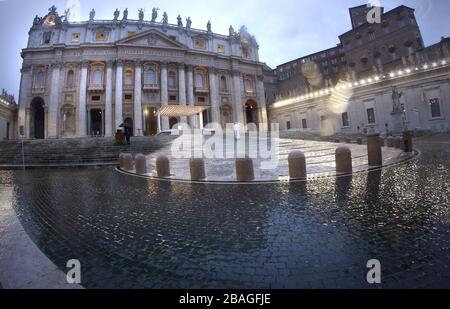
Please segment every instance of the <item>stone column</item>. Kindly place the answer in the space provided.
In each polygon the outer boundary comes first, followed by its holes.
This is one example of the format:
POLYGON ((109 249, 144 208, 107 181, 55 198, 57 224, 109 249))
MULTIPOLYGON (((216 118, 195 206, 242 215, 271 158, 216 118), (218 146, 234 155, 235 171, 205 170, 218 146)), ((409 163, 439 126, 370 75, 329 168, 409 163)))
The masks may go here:
POLYGON ((135 67, 135 74, 134 97, 134 135, 137 136, 142 136, 142 63, 139 61, 137 61, 135 67))
POLYGON ((60 80, 61 63, 54 63, 52 65, 51 88, 49 106, 49 115, 48 120, 49 118, 48 129, 48 138, 58 138, 58 120, 59 98, 59 94, 61 89, 60 80))
POLYGON ((24 136, 25 140, 30 138, 30 132, 29 107, 31 103, 28 99, 29 92, 32 87, 32 73, 31 66, 26 66, 24 65, 21 70, 20 90, 19 99, 18 127, 17 129, 20 130, 20 127, 23 126, 25 135, 24 136))
POLYGON ((115 123, 114 132, 123 122, 123 63, 120 59, 116 63, 116 77, 115 98, 115 123))
POLYGON ((267 131, 268 127, 268 121, 267 114, 266 101, 264 83, 264 77, 265 76, 261 75, 257 77, 257 94, 259 110, 260 115, 259 116, 260 127, 267 131))
POLYGON ((211 109, 211 114, 212 122, 215 123, 220 123, 220 110, 218 92, 217 80, 215 70, 215 68, 209 68, 209 81, 211 109))
POLYGON ((104 133, 106 137, 111 137, 113 134, 112 113, 112 91, 113 93, 112 84, 112 65, 113 65, 112 61, 108 61, 107 64, 106 78, 105 101, 105 111, 104 115, 105 127, 105 131, 104 133))
MULTIPOLYGON (((193 73, 193 68, 190 64, 189 66, 188 64, 186 73, 187 75, 187 104, 191 106, 195 106, 194 86, 193 73)), ((191 116, 189 120, 190 124, 192 128, 196 128, 197 126, 196 116, 191 116)))
POLYGON ((238 123, 242 124, 246 123, 244 121, 243 109, 242 98, 241 73, 238 71, 233 71, 233 95, 235 119, 238 123))
MULTIPOLYGON (((161 63, 161 106, 167 106, 168 104, 168 78, 167 63, 161 63)), ((167 116, 163 116, 162 118, 161 116, 162 126, 162 131, 171 129, 169 126, 169 119, 167 116)))
MULTIPOLYGON (((183 64, 179 64, 178 70, 179 82, 179 105, 184 106, 186 106, 187 101, 186 94, 186 89, 185 70, 185 65, 183 64)), ((187 117, 181 117, 180 122, 183 123, 187 123, 187 117)))
POLYGON ((79 91, 80 91, 78 111, 79 112, 78 129, 78 136, 81 137, 86 137, 86 102, 87 82, 88 66, 88 62, 83 62, 82 65, 79 91))

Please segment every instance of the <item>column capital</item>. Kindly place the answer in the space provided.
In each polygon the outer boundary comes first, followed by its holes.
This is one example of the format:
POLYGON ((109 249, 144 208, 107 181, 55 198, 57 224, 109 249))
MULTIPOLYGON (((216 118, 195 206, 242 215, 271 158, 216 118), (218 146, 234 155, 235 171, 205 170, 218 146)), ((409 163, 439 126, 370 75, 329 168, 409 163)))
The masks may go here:
POLYGON ((241 77, 242 75, 242 73, 240 71, 236 70, 232 70, 231 73, 233 76, 234 77, 241 77))
POLYGON ((122 59, 116 59, 115 64, 116 62, 116 66, 123 66, 124 62, 122 59))
POLYGON ((62 69, 63 65, 63 62, 61 61, 52 61, 50 65, 51 69, 62 69))
POLYGON ((182 71, 186 70, 186 65, 184 63, 180 62, 181 63, 177 63, 177 66, 179 70, 184 70, 182 71))
POLYGON ((89 65, 89 61, 87 60, 83 60, 81 63, 81 67, 83 68, 87 68, 89 65))
POLYGON ((213 67, 208 67, 209 74, 211 74, 216 75, 218 71, 217 68, 213 67))
POLYGON ((115 60, 107 60, 106 63, 107 68, 111 68, 115 63, 115 60))
POLYGON ((143 65, 144 61, 140 59, 136 59, 135 62, 135 67, 138 67, 143 65))
POLYGON ((162 68, 167 69, 168 67, 168 62, 166 61, 161 61, 160 64, 161 68, 164 69, 162 68))
POLYGON ((193 65, 189 64, 186 64, 185 66, 187 71, 190 72, 194 71, 193 70, 193 65))
POLYGON ((265 81, 264 80, 264 75, 262 74, 258 75, 257 76, 257 80, 261 82, 265 81))

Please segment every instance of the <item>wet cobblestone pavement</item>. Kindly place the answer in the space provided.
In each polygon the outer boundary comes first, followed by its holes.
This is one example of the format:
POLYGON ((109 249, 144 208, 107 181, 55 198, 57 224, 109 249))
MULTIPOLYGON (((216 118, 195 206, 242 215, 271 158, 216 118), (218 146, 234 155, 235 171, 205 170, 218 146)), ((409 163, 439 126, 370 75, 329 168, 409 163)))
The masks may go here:
POLYGON ((247 185, 214 185, 159 182, 123 175, 112 169, 0 171, 0 184, 14 186, 13 206, 25 230, 41 250, 64 271, 68 259, 80 259, 82 266, 82 285, 87 288, 380 288, 366 284, 367 260, 379 259, 382 265, 382 288, 450 288, 450 201, 450 144, 417 144, 422 153, 419 157, 402 165, 367 174, 357 174, 352 177, 316 179, 306 183, 247 185))

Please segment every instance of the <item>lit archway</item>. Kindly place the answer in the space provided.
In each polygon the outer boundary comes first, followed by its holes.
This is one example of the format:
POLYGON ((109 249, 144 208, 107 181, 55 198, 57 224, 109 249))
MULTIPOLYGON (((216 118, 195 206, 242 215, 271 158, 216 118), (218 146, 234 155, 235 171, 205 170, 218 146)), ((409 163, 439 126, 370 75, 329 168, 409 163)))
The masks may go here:
POLYGON ((252 123, 257 124, 259 123, 258 111, 258 107, 257 103, 253 100, 248 100, 245 105, 246 123, 248 124, 252 123))

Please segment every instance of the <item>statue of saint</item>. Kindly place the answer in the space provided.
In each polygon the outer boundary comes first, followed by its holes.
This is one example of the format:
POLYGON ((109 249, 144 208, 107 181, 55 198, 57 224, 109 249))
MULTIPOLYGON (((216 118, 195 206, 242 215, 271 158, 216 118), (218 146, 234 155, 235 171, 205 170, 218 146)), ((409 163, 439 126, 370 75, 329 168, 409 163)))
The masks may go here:
POLYGON ((95 16, 96 13, 94 9, 92 9, 89 15, 89 20, 92 21, 94 20, 95 16))
POLYGON ((123 13, 123 20, 127 20, 128 18, 128 9, 126 8, 123 13))
POLYGON ((169 24, 168 23, 168 15, 165 11, 163 14, 162 24, 163 23, 165 25, 169 24))
POLYGON ((57 9, 55 5, 51 5, 53 6, 49 8, 49 12, 54 13, 56 13, 57 9))
POLYGON ((208 32, 212 32, 211 27, 211 23, 212 22, 208 21, 207 26, 207 30, 208 32))
POLYGON ((144 19, 144 13, 143 9, 139 9, 139 21, 143 21, 144 19))
POLYGON ((33 25, 38 25, 40 23, 41 19, 38 15, 36 15, 33 21, 33 25))
POLYGON ((159 8, 153 8, 152 11, 152 17, 151 22, 154 22, 152 23, 156 22, 158 16, 158 12, 159 8))
POLYGON ((393 111, 392 114, 396 114, 403 113, 403 108, 401 103, 400 100, 403 95, 403 92, 398 92, 396 87, 393 87, 392 92, 393 107, 393 111))
POLYGON ((66 11, 65 9, 65 15, 63 17, 64 19, 63 20, 64 22, 68 22, 68 20, 70 16, 70 9, 69 7, 66 11))
POLYGON ((120 12, 117 8, 114 13, 114 20, 117 21, 119 17, 120 13, 120 12))
POLYGON ((189 16, 186 20, 186 29, 190 30, 192 25, 192 22, 190 17, 189 16))
POLYGON ((182 19, 180 15, 178 15, 177 19, 177 23, 178 27, 183 27, 183 24, 182 19))
POLYGON ((229 32, 229 36, 231 37, 235 35, 235 31, 232 25, 230 25, 229 32))

